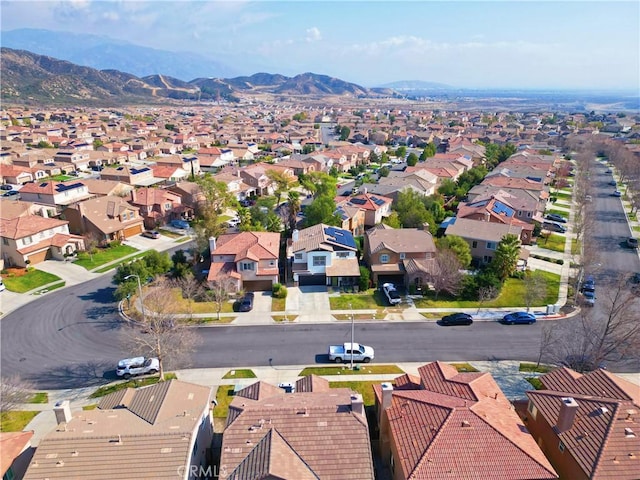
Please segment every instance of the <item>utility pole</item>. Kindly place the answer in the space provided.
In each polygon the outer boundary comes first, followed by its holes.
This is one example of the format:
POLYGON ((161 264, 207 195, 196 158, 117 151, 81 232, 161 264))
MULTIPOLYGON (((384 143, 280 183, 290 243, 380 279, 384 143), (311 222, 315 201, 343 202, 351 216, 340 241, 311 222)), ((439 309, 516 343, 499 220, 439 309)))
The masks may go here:
POLYGON ((142 291, 140 278, 139 275, 135 274, 131 274, 124 277, 124 280, 127 280, 133 277, 137 279, 138 288, 140 300, 142 317, 143 317, 143 322, 146 322, 146 314, 143 299, 143 295, 142 291))

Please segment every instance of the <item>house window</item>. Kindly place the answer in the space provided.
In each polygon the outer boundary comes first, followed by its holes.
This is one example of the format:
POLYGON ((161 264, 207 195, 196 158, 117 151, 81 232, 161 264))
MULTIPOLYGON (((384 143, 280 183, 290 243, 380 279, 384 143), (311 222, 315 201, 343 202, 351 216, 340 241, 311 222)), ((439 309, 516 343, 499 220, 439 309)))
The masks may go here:
POLYGON ((337 259, 338 258, 348 258, 349 256, 349 252, 336 252, 337 259))
POLYGON ((484 257, 483 255, 483 259, 484 263, 490 263, 492 259, 492 256, 489 256, 485 255, 484 257))
POLYGON ((559 441, 558 447, 561 452, 564 452, 565 450, 565 444, 561 441, 559 441))
POLYGON ((528 410, 534 420, 536 419, 537 413, 537 409, 532 401, 529 401, 528 408, 528 410))
POLYGON ((406 257, 406 253, 403 252, 399 254, 399 256, 400 260, 404 260, 406 257))
POLYGON ((2 240, 3 245, 9 245, 9 243, 8 239, 3 237, 2 240))
POLYGON ((23 238, 23 243, 24 245, 28 245, 32 243, 33 241, 31 236, 28 236, 23 238))
POLYGON ((472 248, 477 248, 478 244, 478 242, 476 241, 472 241, 472 248))
POLYGON ((131 211, 129 214, 129 219, 133 219, 135 216, 135 212, 131 211))
POLYGON ((295 257, 294 255, 295 260, 302 260, 303 256, 303 254, 301 253, 295 253, 295 257))
POLYGON ((242 271, 250 271, 254 270, 254 263, 252 262, 242 262, 240 265, 241 272, 242 271))
POLYGON ((379 258, 380 262, 381 263, 385 264, 389 262, 390 258, 391 257, 387 254, 381 254, 379 258))
POLYGON ((326 257, 322 256, 314 256, 313 259, 313 266, 326 266, 326 257))
POLYGON ((531 218, 532 214, 531 212, 527 212, 527 217, 531 218))
POLYGON ((270 261, 269 264, 269 266, 275 266, 275 261, 270 261))
POLYGON ((487 242, 486 244, 486 248, 490 250, 495 250, 496 248, 496 243, 494 242, 487 242))
POLYGON ((172 208, 172 204, 170 203, 166 203, 165 205, 165 209, 166 211, 170 211, 172 208))

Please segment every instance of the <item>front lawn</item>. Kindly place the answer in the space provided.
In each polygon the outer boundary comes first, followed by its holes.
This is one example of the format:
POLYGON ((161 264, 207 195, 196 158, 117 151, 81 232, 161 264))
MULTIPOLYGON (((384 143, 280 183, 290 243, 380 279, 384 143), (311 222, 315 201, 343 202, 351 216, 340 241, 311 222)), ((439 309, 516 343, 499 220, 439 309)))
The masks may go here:
POLYGON ((522 362, 519 366, 519 372, 528 372, 547 373, 554 369, 555 367, 543 364, 539 365, 532 363, 522 362))
POLYGON ((545 214, 552 214, 550 213, 556 214, 562 216, 566 219, 568 219, 569 214, 569 210, 561 210, 552 208, 545 211, 545 214))
POLYGON ((48 403, 48 393, 44 392, 37 392, 25 403, 40 404, 48 403))
POLYGON ((91 270, 110 262, 114 261, 138 251, 138 250, 128 245, 121 244, 105 248, 98 248, 96 252, 92 255, 87 252, 78 252, 78 259, 73 263, 89 270, 91 270))
POLYGON ((559 252, 564 252, 566 240, 566 237, 564 236, 552 233, 547 237, 540 237, 537 244, 541 248, 559 252))
MULTIPOLYGON (((100 387, 89 396, 89 398, 99 398, 109 394, 115 392, 128 388, 137 388, 155 384, 159 382, 159 376, 154 376, 152 377, 148 377, 128 380, 101 387, 100 387)), ((174 373, 173 373, 165 373, 165 381, 178 378, 174 373)))
POLYGON ((468 363, 450 363, 451 366, 455 367, 458 372, 478 372, 480 371, 468 363))
POLYGON ((19 432, 24 430, 24 429, 34 417, 40 413, 39 411, 9 411, 0 413, 0 432, 19 432))
POLYGON ((216 401, 217 403, 213 411, 213 416, 216 418, 226 418, 228 414, 229 406, 232 401, 234 397, 234 392, 235 388, 234 385, 220 385, 217 390, 216 397, 216 401))
POLYGON ((46 272, 31 268, 29 269, 8 269, 8 273, 2 276, 3 282, 8 290, 18 293, 24 293, 54 282, 61 281, 60 277, 46 272))
MULTIPOLYGON (((523 305, 524 294, 526 287, 524 280, 513 278, 508 278, 505 283, 500 294, 496 299, 481 304, 482 308, 501 307, 519 307, 523 305)), ((480 304, 474 300, 462 300, 447 298, 441 295, 438 300, 428 297, 420 298, 414 300, 417 308, 477 308, 480 304)), ((539 270, 539 274, 543 277, 547 284, 546 297, 542 300, 532 305, 532 307, 552 304, 557 302, 560 282, 560 276, 551 272, 539 270)))
POLYGON ((385 307, 386 303, 380 291, 375 289, 370 289, 365 292, 353 294, 340 294, 340 296, 329 296, 330 306, 332 310, 350 310, 373 309, 378 309, 378 307, 385 307))
POLYGON ((356 364, 361 368, 352 370, 346 364, 343 366, 315 367, 308 367, 302 370, 299 374, 299 376, 316 375, 354 375, 377 374, 396 374, 401 375, 406 373, 396 365, 366 365, 356 364))
MULTIPOLYGON (((180 288, 174 288, 172 291, 174 298, 177 312, 188 314, 188 313, 199 314, 206 313, 213 314, 213 317, 217 319, 216 315, 217 313, 217 304, 214 302, 194 301, 183 298, 182 293, 180 288)), ((233 300, 228 301, 223 303, 220 313, 233 313, 233 300)))
POLYGON ((239 369, 235 370, 230 370, 221 378, 226 379, 239 379, 252 378, 256 378, 255 374, 252 370, 248 369, 239 369))
POLYGON ((365 407, 375 406, 375 397, 373 389, 373 385, 383 383, 380 381, 346 381, 342 382, 330 382, 330 388, 348 388, 362 395, 365 407))
POLYGON ((539 390, 544 389, 544 385, 542 383, 538 378, 534 377, 526 377, 525 379, 533 386, 535 390, 539 390))

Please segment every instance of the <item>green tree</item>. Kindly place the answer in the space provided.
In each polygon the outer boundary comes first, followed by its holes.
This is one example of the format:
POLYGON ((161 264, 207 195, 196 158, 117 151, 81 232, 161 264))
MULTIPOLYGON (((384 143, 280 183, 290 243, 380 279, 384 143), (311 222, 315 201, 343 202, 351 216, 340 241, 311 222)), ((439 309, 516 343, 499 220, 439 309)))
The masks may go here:
POLYGON ((457 187, 456 183, 452 180, 446 177, 438 188, 438 193, 447 197, 450 197, 454 195, 457 187))
POLYGON ((435 156, 437 150, 435 145, 433 142, 429 142, 424 148, 422 153, 420 157, 420 161, 424 162, 426 159, 435 156))
POLYGON ((289 230, 292 231, 294 230, 297 224, 297 216, 301 209, 301 205, 300 196, 299 192, 295 191, 289 191, 288 196, 288 208, 287 217, 289 230))
POLYGON ((455 253, 459 261, 462 268, 467 268, 470 266, 472 259, 470 247, 468 243, 461 237, 453 235, 448 235, 437 239, 436 240, 436 246, 440 249, 449 249, 455 253))
POLYGON ((351 132, 350 128, 346 126, 342 126, 340 129, 340 140, 342 141, 346 141, 349 137, 351 132))
POLYGON ((515 272, 519 254, 521 242, 518 236, 514 234, 507 234, 502 239, 497 246, 494 257, 490 264, 490 268, 497 276, 503 282, 515 272))
POLYGON ((396 157, 398 157, 400 159, 404 159, 406 154, 407 150, 405 146, 399 146, 396 150, 396 157))
POLYGON ((104 145, 103 141, 97 138, 93 140, 93 145, 94 149, 96 149, 104 145))
POLYGON ((220 219, 220 215, 230 206, 236 202, 234 197, 228 190, 227 185, 223 182, 218 181, 208 173, 203 176, 196 178, 196 182, 199 186, 205 200, 199 204, 197 209, 198 221, 194 227, 196 234, 196 241, 199 253, 206 251, 208 247, 210 237, 217 237, 226 231, 226 227, 220 219))
POLYGON ((281 171, 269 169, 266 173, 266 176, 275 184, 276 204, 279 204, 282 196, 288 189, 291 183, 291 179, 282 172, 281 171))
POLYGON ((364 266, 360 266, 359 268, 360 274, 358 281, 360 291, 364 291, 368 289, 370 284, 370 272, 368 268, 364 266))
POLYGON ((383 219, 383 223, 393 228, 394 228, 398 229, 403 227, 402 226, 398 213, 399 212, 393 211, 390 215, 384 218, 383 219))
POLYGON ((390 175, 390 170, 388 167, 384 166, 379 168, 378 173, 380 177, 388 177, 389 173, 390 175))
POLYGON ((308 227, 322 223, 329 225, 338 226, 342 226, 342 221, 336 212, 336 205, 333 197, 325 196, 319 196, 306 208, 304 226, 308 227))
POLYGON ((307 113, 305 112, 300 112, 293 115, 292 118, 294 121, 301 122, 307 119, 307 113))
POLYGON ((418 156, 414 153, 413 152, 409 154, 406 161, 408 166, 415 166, 418 162, 418 156))
POLYGON ((54 148, 54 146, 48 142, 44 140, 40 140, 37 145, 36 143, 36 148, 44 149, 53 148, 54 148))
POLYGON ((431 227, 435 223, 432 213, 426 207, 421 194, 418 193, 413 190, 406 190, 399 193, 395 206, 395 210, 397 211, 400 221, 405 228, 418 228, 427 222, 431 227))

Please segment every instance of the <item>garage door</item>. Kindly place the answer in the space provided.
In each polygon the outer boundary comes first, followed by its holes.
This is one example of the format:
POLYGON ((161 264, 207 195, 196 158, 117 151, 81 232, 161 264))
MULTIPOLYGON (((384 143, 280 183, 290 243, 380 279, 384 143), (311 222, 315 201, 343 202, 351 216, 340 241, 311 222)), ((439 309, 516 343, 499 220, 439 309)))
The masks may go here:
MULTIPOLYGON (((49 253, 49 249, 29 255, 28 258, 30 260, 31 264, 32 265, 43 261, 47 259, 47 254, 49 253)), ((50 259, 50 254, 49 257, 50 259)))
POLYGON ((271 280, 259 280, 257 281, 247 281, 243 282, 243 287, 245 291, 253 292, 260 291, 272 291, 272 284, 271 280))
POLYGON ((385 283, 392 283, 397 286, 403 286, 404 284, 404 275, 378 275, 378 285, 381 285, 380 286, 385 283))
POLYGON ((140 234, 142 231, 142 225, 137 225, 135 226, 126 228, 124 231, 124 237, 127 238, 140 234))
POLYGON ((322 285, 322 286, 326 285, 326 275, 308 275, 304 276, 299 276, 299 286, 305 286, 322 285))

